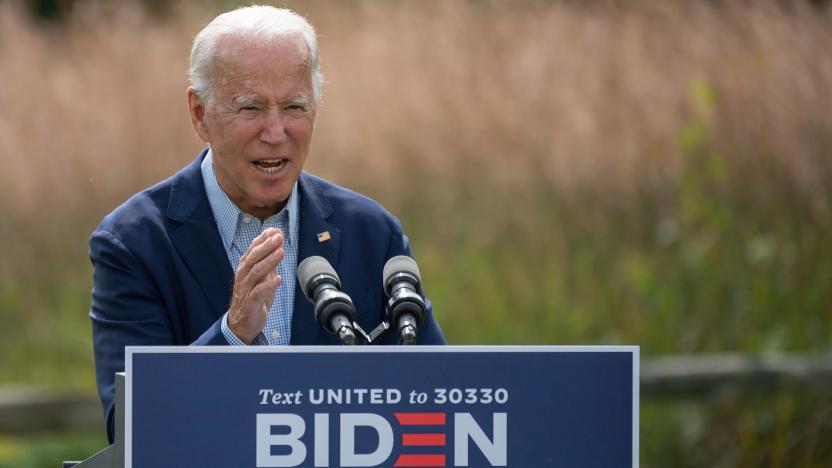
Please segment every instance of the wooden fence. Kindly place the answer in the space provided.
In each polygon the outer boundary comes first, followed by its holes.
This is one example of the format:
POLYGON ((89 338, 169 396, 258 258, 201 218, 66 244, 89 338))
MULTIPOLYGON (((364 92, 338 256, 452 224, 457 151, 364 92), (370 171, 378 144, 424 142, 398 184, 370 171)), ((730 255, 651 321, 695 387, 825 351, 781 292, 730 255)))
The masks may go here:
MULTIPOLYGON (((779 391, 832 391, 832 356, 782 355, 700 354, 662 357, 642 357, 640 369, 640 394, 642 399, 656 399, 703 398, 731 391, 738 395, 753 393, 773 393, 779 391)), ((0 388, 0 434, 19 434, 32 432, 77 430, 103 428, 101 407, 97 398, 85 395, 55 395, 33 388, 0 388)))

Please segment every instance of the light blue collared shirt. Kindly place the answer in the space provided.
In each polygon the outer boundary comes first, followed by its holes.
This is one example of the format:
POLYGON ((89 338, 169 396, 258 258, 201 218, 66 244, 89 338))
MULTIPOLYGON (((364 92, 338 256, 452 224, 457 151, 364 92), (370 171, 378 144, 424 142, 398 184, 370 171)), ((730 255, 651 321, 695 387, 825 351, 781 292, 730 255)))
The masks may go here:
MULTIPOLYGON (((297 181, 294 185, 285 207, 281 211, 262 222, 256 217, 241 211, 227 195, 218 184, 212 164, 212 152, 210 148, 201 165, 202 176, 207 195, 222 242, 233 271, 236 271, 240 259, 254 239, 265 229, 269 227, 280 228, 284 235, 284 259, 278 264, 278 273, 282 278, 282 283, 277 289, 275 299, 269 311, 267 322, 262 334, 255 339, 255 344, 267 345, 286 345, 290 342, 298 250, 298 208, 297 181)), ((222 318, 221 326, 224 337, 231 345, 245 345, 228 327, 228 311, 222 318)))

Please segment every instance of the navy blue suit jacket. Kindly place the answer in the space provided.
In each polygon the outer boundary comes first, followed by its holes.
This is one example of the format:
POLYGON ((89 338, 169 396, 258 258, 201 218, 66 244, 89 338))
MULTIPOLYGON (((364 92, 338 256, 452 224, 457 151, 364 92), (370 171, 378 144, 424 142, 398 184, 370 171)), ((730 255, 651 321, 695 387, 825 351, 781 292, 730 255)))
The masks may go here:
MULTIPOLYGON (((220 319, 229 307, 233 283, 233 274, 204 187, 200 165, 206 154, 204 150, 192 163, 170 178, 132 197, 106 217, 91 236, 89 254, 94 266, 91 316, 98 388, 106 415, 108 437, 112 441, 114 373, 124 370, 124 347, 132 345, 227 345, 220 326, 220 319)), ((343 289, 354 300, 360 326, 369 332, 383 320, 386 300, 382 285, 382 269, 387 259, 398 254, 411 255, 409 244, 398 220, 370 199, 303 172, 299 179, 299 261, 314 255, 325 257, 339 274, 343 289), (320 243, 316 234, 329 231, 331 239, 320 243)), ((339 345, 337 337, 322 330, 314 319, 312 305, 296 285, 291 344, 316 345, 339 345)), ((419 333, 419 344, 445 344, 443 334, 431 315, 429 302, 428 320, 419 333)), ((381 344, 395 344, 399 337, 392 332, 381 344)))

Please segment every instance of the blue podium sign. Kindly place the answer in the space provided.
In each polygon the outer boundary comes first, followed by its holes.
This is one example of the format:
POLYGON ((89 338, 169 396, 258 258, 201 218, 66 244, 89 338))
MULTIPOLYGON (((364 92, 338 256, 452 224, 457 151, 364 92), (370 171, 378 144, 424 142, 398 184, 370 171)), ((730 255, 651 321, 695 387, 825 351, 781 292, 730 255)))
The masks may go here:
POLYGON ((446 347, 128 347, 126 353, 125 468, 191 467, 506 467, 527 468, 560 467, 638 467, 638 347, 446 347))

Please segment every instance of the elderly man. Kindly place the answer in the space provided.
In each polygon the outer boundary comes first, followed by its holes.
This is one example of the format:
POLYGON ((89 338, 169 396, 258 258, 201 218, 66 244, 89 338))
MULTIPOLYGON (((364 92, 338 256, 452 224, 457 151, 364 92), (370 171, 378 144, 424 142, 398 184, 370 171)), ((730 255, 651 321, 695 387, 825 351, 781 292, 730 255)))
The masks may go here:
MULTIPOLYGON (((340 275, 343 290, 353 298, 361 327, 370 330, 385 318, 385 298, 381 278, 384 262, 395 255, 410 255, 409 243, 398 221, 374 201, 303 172, 314 127, 322 82, 315 32, 305 19, 288 10, 259 6, 235 10, 218 16, 195 37, 191 55, 191 86, 186 93, 194 132, 209 145, 192 163, 168 179, 137 194, 105 218, 90 239, 90 256, 95 268, 91 310, 98 387, 107 417, 108 435, 112 441, 114 373, 124 369, 124 347, 130 345, 240 345, 337 344, 339 339, 317 326, 311 304, 304 297, 295 278, 298 261, 314 255, 325 257, 340 275)), ((443 334, 431 315, 428 301, 428 316, 419 334, 419 344, 444 344, 443 334)), ((394 344, 399 337, 392 333, 383 343, 394 344)))

